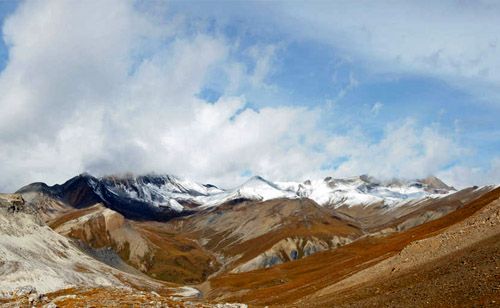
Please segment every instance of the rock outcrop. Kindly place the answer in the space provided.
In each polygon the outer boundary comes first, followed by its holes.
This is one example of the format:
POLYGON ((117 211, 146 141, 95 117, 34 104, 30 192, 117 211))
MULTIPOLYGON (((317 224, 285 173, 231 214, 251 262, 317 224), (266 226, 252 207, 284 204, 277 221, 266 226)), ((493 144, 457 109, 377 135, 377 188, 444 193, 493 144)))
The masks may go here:
POLYGON ((352 242, 352 240, 346 237, 334 236, 329 240, 322 240, 316 237, 313 236, 309 237, 292 237, 284 239, 280 241, 264 252, 256 257, 238 266, 231 271, 233 273, 238 273, 250 271, 263 268, 267 268, 282 263, 300 259, 322 251, 333 249, 352 242))

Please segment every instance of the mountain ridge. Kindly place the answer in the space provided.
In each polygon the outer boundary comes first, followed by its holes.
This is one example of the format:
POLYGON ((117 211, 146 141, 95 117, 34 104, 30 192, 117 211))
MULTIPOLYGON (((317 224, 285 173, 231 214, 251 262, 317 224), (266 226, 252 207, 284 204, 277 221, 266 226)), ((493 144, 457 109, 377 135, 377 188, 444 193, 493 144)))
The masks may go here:
POLYGON ((253 176, 242 184, 230 189, 223 189, 211 184, 202 184, 183 178, 168 174, 122 175, 111 175, 98 178, 86 173, 82 173, 61 184, 50 186, 40 182, 32 183, 21 188, 16 192, 22 194, 37 193, 48 194, 76 208, 83 208, 99 203, 119 212, 129 218, 141 219, 167 220, 174 217, 185 216, 197 211, 231 202, 240 202, 245 200, 262 201, 280 198, 292 199, 299 198, 308 198, 325 207, 332 207, 382 204, 392 207, 396 207, 410 200, 439 197, 456 191, 452 188, 434 176, 419 180, 400 180, 380 181, 367 175, 345 178, 336 178, 328 177, 322 180, 309 180, 302 182, 272 182, 260 176, 253 176))
MULTIPOLYGON (((499 217, 498 205, 499 187, 473 187, 456 192, 436 178, 407 181, 400 180, 380 181, 366 175, 339 179, 330 178, 300 182, 273 182, 257 176, 234 188, 226 190, 168 175, 150 176, 110 176, 99 178, 84 173, 61 184, 50 186, 38 182, 23 187, 5 210, 6 218, 10 211, 16 211, 15 203, 27 200, 23 207, 40 217, 40 222, 52 230, 51 238, 62 236, 98 264, 147 279, 196 286, 203 301, 234 301, 260 305, 289 305, 308 296, 328 301, 333 299, 315 291, 325 289, 365 268, 370 268, 416 241, 446 230, 488 204, 495 212, 485 214, 485 227, 490 233, 478 232, 478 241, 498 232, 498 226, 489 224, 499 217), (171 207, 173 202, 177 202, 182 209, 178 211, 171 207), (209 198, 215 198, 214 204, 202 204, 209 198), (326 272, 327 268, 336 269, 340 274, 326 272), (284 290, 283 295, 279 295, 273 290, 284 290)), ((47 250, 60 251, 58 244, 49 245, 47 250)), ((485 252, 491 255, 495 252, 493 248, 485 252)), ((422 251, 415 258, 426 257, 422 251)), ((18 229, 9 227, 6 234, 18 229)), ((47 260, 48 267, 58 268, 47 260)), ((10 249, 7 242, 4 248, 10 249)))

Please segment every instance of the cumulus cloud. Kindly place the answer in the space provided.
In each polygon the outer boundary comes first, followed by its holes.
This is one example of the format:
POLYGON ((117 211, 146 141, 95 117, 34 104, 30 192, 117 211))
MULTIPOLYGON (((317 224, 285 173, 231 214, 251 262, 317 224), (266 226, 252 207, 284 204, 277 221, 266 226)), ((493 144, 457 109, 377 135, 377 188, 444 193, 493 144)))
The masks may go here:
POLYGON ((494 157, 487 166, 483 167, 465 166, 458 165, 443 171, 439 172, 437 175, 449 183, 457 187, 464 187, 468 186, 472 183, 475 185, 498 185, 500 182, 500 157, 494 157))
MULTIPOLYGON (((311 138, 306 135, 315 129, 317 112, 309 109, 280 107, 255 110, 247 108, 244 97, 223 97, 212 105, 196 97, 216 66, 243 65, 230 57, 231 44, 222 37, 201 32, 186 34, 175 25, 159 23, 147 12, 137 10, 133 2, 121 1, 69 2, 61 1, 33 2, 23 3, 16 13, 8 19, 3 30, 5 40, 10 47, 8 64, 0 77, 0 107, 1 143, 0 156, 5 163, 0 166, 2 177, 0 185, 4 190, 12 190, 31 181, 42 180, 52 183, 62 181, 82 171, 100 174, 130 171, 139 172, 169 172, 222 183, 239 178, 244 169, 273 176, 283 176, 283 170, 294 170, 291 175, 298 175, 313 169, 318 159, 308 149, 311 138)), ((246 77, 249 83, 264 83, 275 48, 266 47, 261 51, 255 46, 250 52, 254 61, 254 71, 246 77)))
POLYGON ((3 138, 11 137, 33 139, 50 137, 64 125, 68 117, 74 113, 76 108, 83 106, 87 109, 99 106, 102 100, 109 100, 119 85, 124 82, 131 62, 131 52, 142 36, 153 34, 155 29, 126 2, 112 3, 108 1, 87 3, 55 1, 40 2, 34 1, 20 6, 17 12, 6 21, 3 30, 3 37, 10 49, 8 63, 0 78, 0 131, 3 138), (24 131, 18 128, 25 127, 24 131))
MULTIPOLYGON (((0 175, 0 190, 11 191, 32 181, 61 182, 78 173, 87 171, 97 175, 129 172, 167 172, 225 186, 233 185, 249 172, 278 180, 297 180, 333 174, 344 176, 365 173, 386 177, 390 176, 419 177, 438 171, 459 153, 459 147, 452 138, 429 127, 420 130, 412 120, 388 125, 384 136, 377 142, 372 142, 364 132, 355 130, 343 135, 333 135, 323 128, 320 121, 322 109, 280 106, 255 109, 248 107, 244 94, 235 94, 242 84, 265 88, 267 75, 271 73, 276 47, 260 45, 244 50, 220 34, 188 27, 183 16, 166 21, 157 15, 160 10, 148 11, 129 1, 27 1, 7 20, 2 34, 9 47, 9 61, 0 76, 0 175), (223 85, 226 92, 216 102, 210 103, 199 98, 200 91, 221 74, 228 82, 223 85), (234 56, 235 52, 250 54, 252 59, 251 68, 234 56), (325 164, 339 158, 345 158, 340 166, 324 168, 325 164)), ((357 82, 352 76, 350 86, 355 87, 357 82)))
POLYGON ((400 123, 393 123, 386 126, 384 136, 378 141, 372 142, 368 136, 358 131, 351 134, 332 137, 328 144, 327 150, 333 157, 346 158, 334 172, 339 175, 362 174, 368 171, 370 175, 382 178, 394 177, 409 178, 422 178, 438 172, 450 162, 464 154, 464 150, 451 138, 439 132, 436 127, 426 127, 422 130, 417 128, 414 120, 408 119, 400 123))

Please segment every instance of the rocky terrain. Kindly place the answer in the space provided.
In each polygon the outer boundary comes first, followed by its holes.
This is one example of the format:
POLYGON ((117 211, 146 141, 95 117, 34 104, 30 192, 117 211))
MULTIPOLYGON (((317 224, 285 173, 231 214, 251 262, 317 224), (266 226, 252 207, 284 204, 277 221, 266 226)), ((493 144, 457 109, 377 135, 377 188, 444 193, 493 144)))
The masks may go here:
MULTIPOLYGON (((394 305, 408 305, 417 299, 419 295, 426 299, 428 306, 434 305, 446 298, 455 306, 459 305, 484 304, 495 304, 500 296, 500 270, 500 199, 496 199, 479 210, 471 216, 462 221, 452 225, 436 235, 420 240, 414 241, 409 244, 397 254, 377 264, 359 272, 339 282, 321 290, 312 296, 318 302, 324 299, 330 303, 333 294, 337 295, 353 290, 366 289, 361 285, 375 287, 380 291, 380 286, 393 289, 389 298, 383 300, 394 305), (400 286, 394 287, 399 283, 406 285, 411 289, 415 288, 414 294, 401 296, 402 292, 409 293, 400 286), (437 272, 442 274, 436 277, 438 282, 430 283, 437 272)), ((369 296, 351 304, 368 306, 368 302, 379 302, 383 299, 374 299, 369 296)), ((337 301, 335 305, 343 305, 346 301, 337 301)))
POLYGON ((487 299, 494 300, 499 295, 497 283, 499 274, 497 245, 490 245, 497 242, 499 230, 495 221, 499 208, 500 189, 496 188, 449 214, 405 231, 381 235, 367 236, 335 250, 322 252, 300 260, 275 266, 266 270, 259 270, 246 273, 219 276, 210 280, 211 288, 210 297, 218 299, 237 300, 258 306, 270 305, 300 307, 351 306, 357 307, 365 305, 363 299, 368 305, 383 306, 449 306, 458 301, 464 301, 463 306, 480 305, 487 299), (428 305, 426 295, 423 289, 419 291, 419 284, 425 285, 429 292, 428 296, 437 295, 428 305), (441 295, 447 292, 455 292, 457 298, 449 298, 441 295), (480 263, 487 274, 485 276, 474 271, 480 268, 480 263), (451 265, 462 268, 456 274, 450 271, 451 265), (462 243, 459 234, 471 234, 466 236, 467 240, 462 243), (405 272, 406 265, 415 264, 409 272, 405 272), (480 283, 471 287, 463 281, 480 283), (449 276, 435 276, 435 272, 445 273, 449 276), (453 235, 455 242, 444 244, 453 235), (447 284, 441 285, 440 279, 447 280, 447 284), (468 294, 468 298, 462 298, 461 293, 468 294), (473 260, 467 259, 470 252, 473 260), (406 289, 409 284, 413 289, 406 289), (467 276, 468 281, 461 277, 467 276))
POLYGON ((173 176, 119 176, 96 178, 84 173, 60 185, 49 186, 41 183, 27 185, 14 194, 5 194, 0 196, 0 286, 2 303, 13 306, 34 303, 38 305, 73 306, 82 303, 99 306, 128 305, 208 307, 230 303, 243 303, 253 306, 402 306, 493 305, 498 302, 499 284, 500 189, 493 186, 468 188, 458 191, 434 177, 414 181, 404 180, 380 181, 367 176, 299 182, 272 182, 256 176, 236 188, 224 189, 208 184, 200 184, 173 176), (438 278, 432 272, 442 273, 438 278))
POLYGON ((238 203, 242 201, 264 201, 281 198, 290 199, 299 199, 306 198, 314 201, 322 207, 330 208, 377 205, 387 208, 396 208, 405 204, 409 201, 431 200, 455 192, 454 188, 448 186, 435 177, 411 181, 405 180, 381 181, 366 175, 343 179, 326 178, 322 180, 307 180, 303 182, 272 182, 256 175, 238 186, 228 189, 219 188, 211 184, 203 184, 171 175, 148 175, 140 176, 128 175, 97 178, 89 174, 81 174, 60 185, 49 186, 44 183, 32 183, 18 190, 23 195, 34 195, 41 194, 64 204, 68 204, 75 208, 84 208, 100 202, 107 207, 119 212, 127 218, 147 220, 164 221, 176 217, 189 215, 197 211, 230 203, 238 203))
MULTIPOLYGON (((85 253, 71 239, 56 232, 43 222, 36 211, 18 194, 0 194, 0 278, 0 305, 8 307, 17 307, 22 306, 71 307, 78 303, 84 302, 88 305, 107 307, 111 305, 146 304, 152 306, 172 305, 182 307, 246 307, 239 304, 203 304, 190 302, 187 298, 198 298, 199 290, 149 278, 138 271, 131 273, 105 264, 85 253)), ((111 232, 123 227, 123 217, 97 205, 89 215, 105 219, 111 232)), ((59 225, 63 234, 72 228, 59 225)), ((92 229, 87 229, 89 238, 94 239, 92 229)), ((80 217, 82 223, 89 222, 89 217, 80 217)))

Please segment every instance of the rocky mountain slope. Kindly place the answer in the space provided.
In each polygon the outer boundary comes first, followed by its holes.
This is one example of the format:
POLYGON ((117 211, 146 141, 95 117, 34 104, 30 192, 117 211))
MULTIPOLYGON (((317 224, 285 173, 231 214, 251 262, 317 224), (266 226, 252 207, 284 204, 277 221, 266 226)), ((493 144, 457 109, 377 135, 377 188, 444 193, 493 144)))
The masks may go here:
POLYGON ((146 282, 154 286, 155 282, 148 282, 144 278, 127 275, 90 257, 77 248, 69 239, 55 232, 41 221, 35 212, 27 206, 19 195, 15 196, 17 201, 12 201, 12 195, 8 196, 2 195, 0 199, 0 256, 1 260, 0 273, 0 289, 6 296, 27 285, 41 292, 48 292, 71 287, 80 286, 94 287, 98 286, 109 287, 123 287, 127 285, 127 280, 140 284, 146 282))
MULTIPOLYGON (((84 231, 77 236, 83 236, 89 242, 104 246, 108 240, 139 236, 131 231, 121 215, 98 205, 90 208, 87 214, 79 217, 77 222, 82 223, 83 228, 79 229, 65 223, 59 224, 54 228, 70 238, 57 233, 44 223, 33 204, 27 203, 20 194, 0 194, 0 306, 5 307, 72 307, 83 304, 102 307, 109 306, 137 305, 191 307, 247 307, 243 304, 223 304, 193 303, 187 299, 199 297, 199 291, 193 288, 152 279, 137 271, 132 273, 119 269, 116 263, 107 265, 77 245, 67 233, 77 230, 84 231), (105 228, 105 232, 98 234, 101 228, 105 228)), ((121 261, 120 257, 109 250, 106 258, 121 261)))
POLYGON ((278 264, 302 258, 320 251, 331 249, 350 242, 360 237, 364 233, 359 228, 334 216, 330 211, 318 205, 313 201, 308 199, 282 199, 269 200, 264 202, 246 201, 235 204, 228 204, 206 210, 191 216, 175 219, 166 224, 163 228, 171 228, 172 232, 184 234, 189 237, 196 240, 207 250, 216 255, 226 271, 239 272, 268 267, 278 264))
POLYGON ((492 305, 491 301, 499 297, 497 280, 499 276, 497 239, 500 234, 498 223, 500 188, 496 188, 469 202, 454 212, 405 231, 382 235, 367 236, 335 250, 322 252, 300 260, 275 266, 269 269, 236 274, 227 274, 212 278, 210 284, 209 298, 243 301, 258 306, 270 305, 300 307, 348 306, 356 307, 369 305, 410 306, 460 306, 460 300, 467 306, 485 304, 492 305), (446 293, 454 292, 455 298, 447 298, 446 293), (451 267, 460 269, 459 274, 450 271, 451 267), (445 277, 436 276, 435 272, 442 272, 445 277), (464 279, 476 285, 471 286, 467 283, 463 283, 464 279), (439 285, 439 281, 446 281, 445 285, 439 285), (432 298, 427 305, 426 298, 432 298), (480 273, 474 272, 481 267, 480 273), (460 294, 467 294, 466 298, 460 294))
POLYGON ((208 253, 191 239, 187 238, 182 235, 166 232, 151 222, 142 224, 138 222, 126 219, 119 213, 98 204, 84 209, 78 209, 63 215, 48 223, 55 231, 74 240, 89 253, 100 260, 115 267, 120 266, 121 270, 130 271, 129 266, 154 278, 177 283, 194 283, 204 281, 208 275, 217 269, 217 263, 215 257, 208 253), (119 257, 118 261, 124 260, 124 264, 118 264, 116 258, 109 258, 106 254, 113 251, 119 257))
MULTIPOLYGON (((38 182, 24 187, 7 201, 7 212, 17 202, 49 233, 43 236, 49 239, 55 236, 65 239, 64 243, 90 263, 84 266, 83 273, 101 275, 99 269, 106 269, 102 281, 117 279, 118 284, 99 284, 95 289, 84 283, 75 283, 81 288, 80 297, 90 299, 88 292, 102 295, 123 286, 153 290, 174 284, 183 285, 188 284, 197 289, 198 303, 236 301, 258 305, 292 305, 307 306, 319 303, 329 306, 338 292, 356 299, 363 294, 348 291, 358 286, 350 282, 357 279, 384 282, 388 277, 372 274, 386 271, 377 269, 401 251, 411 251, 415 241, 445 234, 447 229, 468 230, 462 223, 483 209, 494 209, 480 217, 495 219, 499 204, 494 202, 500 195, 499 189, 493 186, 468 188, 458 191, 434 177, 412 181, 395 180, 381 181, 365 176, 342 179, 327 178, 323 180, 296 182, 272 182, 256 176, 231 190, 197 183, 169 175, 113 176, 96 178, 84 173, 60 185, 49 186, 38 182)), ((458 249, 466 250, 482 241, 490 241, 497 233, 496 225, 488 227, 452 249, 437 247, 440 258, 446 258, 458 249)), ((415 252, 416 269, 428 267, 431 262, 426 252, 415 252)), ((49 251, 59 251, 60 247, 51 242, 44 243, 49 251)), ((66 265, 70 278, 76 269, 66 265)), ((373 288, 369 284, 360 286, 362 290, 373 288)), ((58 268, 53 264, 46 263, 45 268, 58 268)), ((133 292, 124 295, 137 300, 133 292)), ((13 250, 5 241, 4 249, 13 250)), ((495 250, 489 249, 486 253, 495 255, 495 250)), ((403 264, 396 267, 407 270, 403 264)))
POLYGON ((456 191, 433 176, 423 180, 407 181, 396 180, 390 181, 380 181, 368 176, 340 179, 327 178, 323 180, 299 182, 272 182, 257 176, 251 178, 243 184, 231 189, 222 189, 210 184, 202 184, 170 175, 120 176, 111 176, 96 178, 88 174, 81 174, 60 185, 48 186, 43 183, 34 183, 21 188, 17 193, 26 194, 41 193, 77 208, 81 208, 100 203, 130 218, 153 220, 167 220, 171 218, 190 214, 197 211, 231 202, 248 201, 263 201, 280 198, 295 199, 308 198, 325 207, 336 208, 341 206, 370 205, 380 205, 397 207, 409 201, 438 198, 456 191))

